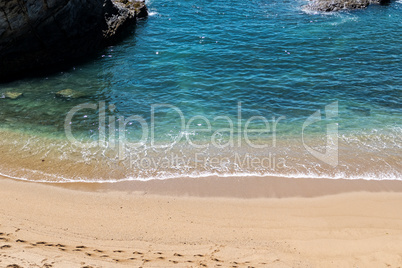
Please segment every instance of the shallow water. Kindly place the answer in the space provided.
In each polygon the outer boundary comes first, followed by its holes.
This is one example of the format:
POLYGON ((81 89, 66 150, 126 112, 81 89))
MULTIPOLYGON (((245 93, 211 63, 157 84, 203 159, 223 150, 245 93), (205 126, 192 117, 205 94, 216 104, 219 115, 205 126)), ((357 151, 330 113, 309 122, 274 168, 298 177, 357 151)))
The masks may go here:
POLYGON ((402 179, 402 78, 401 47, 402 5, 395 1, 389 6, 372 6, 365 10, 325 14, 305 12, 304 1, 203 1, 152 1, 148 3, 151 17, 139 23, 135 33, 120 44, 108 48, 95 59, 87 63, 47 77, 31 78, 0 85, 0 96, 7 91, 22 92, 24 96, 16 100, 0 99, 0 117, 2 162, 0 173, 17 178, 46 181, 105 181, 215 175, 224 176, 256 175, 265 176, 389 179, 402 179), (69 88, 85 93, 85 97, 78 99, 55 98, 55 92, 69 88), (93 105, 80 110, 73 114, 72 109, 85 102, 93 105), (328 125, 337 131, 336 136, 326 135, 328 125), (319 122, 317 113, 314 122, 308 120, 317 110, 321 111, 319 122), (66 136, 66 126, 71 126, 70 141, 66 136), (131 116, 132 121, 125 125, 120 124, 131 116), (83 143, 71 144, 71 137, 83 143), (324 152, 334 152, 327 157, 324 152), (256 161, 253 166, 246 161, 256 161), (70 113, 72 120, 65 120, 70 113))

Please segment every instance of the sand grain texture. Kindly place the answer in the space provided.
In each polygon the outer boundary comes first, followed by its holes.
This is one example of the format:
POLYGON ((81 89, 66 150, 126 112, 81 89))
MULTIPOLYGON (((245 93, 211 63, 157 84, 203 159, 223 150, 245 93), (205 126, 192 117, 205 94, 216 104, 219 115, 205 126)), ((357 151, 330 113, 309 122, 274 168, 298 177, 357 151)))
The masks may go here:
POLYGON ((402 193, 351 193, 311 198, 272 198, 256 199, 160 196, 118 191, 96 192, 80 191, 45 185, 0 179, 1 204, 0 209, 0 267, 180 267, 402 267, 402 193))

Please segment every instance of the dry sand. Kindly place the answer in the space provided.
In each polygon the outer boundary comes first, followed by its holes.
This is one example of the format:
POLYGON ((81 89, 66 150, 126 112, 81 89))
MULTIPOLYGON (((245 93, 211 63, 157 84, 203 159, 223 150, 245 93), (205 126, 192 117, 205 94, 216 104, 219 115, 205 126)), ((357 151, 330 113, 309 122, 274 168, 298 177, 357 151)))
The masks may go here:
POLYGON ((402 182, 349 182, 341 180, 264 180, 255 178, 225 179, 219 183, 214 178, 193 180, 192 184, 178 180, 128 184, 104 185, 70 185, 66 188, 11 180, 0 178, 0 266, 9 267, 218 267, 402 267, 402 182))

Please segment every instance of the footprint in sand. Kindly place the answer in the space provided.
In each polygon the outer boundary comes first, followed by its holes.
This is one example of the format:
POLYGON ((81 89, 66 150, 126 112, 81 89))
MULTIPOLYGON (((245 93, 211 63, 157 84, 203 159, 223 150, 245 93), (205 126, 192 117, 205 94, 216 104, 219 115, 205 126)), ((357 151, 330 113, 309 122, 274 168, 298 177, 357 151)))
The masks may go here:
POLYGON ((0 249, 12 248, 11 247, 11 245, 4 245, 0 247, 0 249))

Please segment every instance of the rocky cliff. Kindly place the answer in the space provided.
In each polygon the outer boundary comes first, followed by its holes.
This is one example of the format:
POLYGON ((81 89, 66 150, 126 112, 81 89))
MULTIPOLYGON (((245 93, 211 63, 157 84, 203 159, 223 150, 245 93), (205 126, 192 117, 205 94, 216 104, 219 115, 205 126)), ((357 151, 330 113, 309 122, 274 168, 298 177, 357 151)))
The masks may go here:
POLYGON ((98 50, 110 40, 115 37, 126 27, 135 23, 137 18, 147 16, 147 11, 143 0, 0 0, 0 80, 24 76, 29 70, 53 67, 82 58, 98 50))

